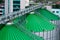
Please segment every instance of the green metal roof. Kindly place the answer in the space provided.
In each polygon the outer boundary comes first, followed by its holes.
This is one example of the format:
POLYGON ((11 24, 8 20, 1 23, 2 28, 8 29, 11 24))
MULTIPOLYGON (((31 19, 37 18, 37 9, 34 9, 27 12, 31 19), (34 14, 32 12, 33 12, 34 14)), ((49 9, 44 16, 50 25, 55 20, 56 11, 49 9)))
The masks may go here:
POLYGON ((40 9, 42 8, 36 10, 36 12, 38 12, 49 20, 59 20, 60 18, 56 15, 55 15, 49 11, 45 9, 40 9))
POLYGON ((32 38, 31 38, 27 35, 26 35, 22 32, 20 31, 12 25, 7 25, 1 30, 0 35, 0 40, 32 40, 32 38))
MULTIPOLYGON (((29 32, 28 28, 27 31, 24 25, 22 25, 24 27, 20 27, 21 23, 20 24, 18 28, 20 30, 24 32, 25 34, 29 34, 28 35, 36 40, 45 40, 43 38, 34 34, 33 34, 30 32, 29 32), (29 33, 27 33, 27 32, 28 32, 29 33)), ((14 25, 19 25, 17 24, 16 24, 19 20, 21 17, 19 17, 13 20, 14 25)), ((24 22, 22 23, 24 24, 24 22)))
POLYGON ((40 17, 36 15, 32 14, 31 14, 27 16, 26 20, 26 24, 25 25, 28 30, 38 32, 45 31, 49 31, 54 29, 55 27, 55 25, 54 25, 48 21, 46 20, 41 16, 40 17))
MULTIPOLYGON (((34 39, 24 33, 15 27, 15 25, 7 25, 3 28, 2 29, 0 32, 0 40, 34 40, 34 39)), ((44 39, 39 37, 39 40, 43 40, 44 39)), ((35 37, 37 38, 37 36, 35 37)), ((32 36, 33 36, 33 35, 32 34, 32 36)), ((38 39, 36 39, 36 40, 37 40, 38 39)))
POLYGON ((31 38, 27 35, 20 31, 12 25, 6 25, 0 32, 0 40, 34 40, 31 38))
POLYGON ((18 17, 14 19, 13 22, 16 23, 19 21, 19 17, 18 17))

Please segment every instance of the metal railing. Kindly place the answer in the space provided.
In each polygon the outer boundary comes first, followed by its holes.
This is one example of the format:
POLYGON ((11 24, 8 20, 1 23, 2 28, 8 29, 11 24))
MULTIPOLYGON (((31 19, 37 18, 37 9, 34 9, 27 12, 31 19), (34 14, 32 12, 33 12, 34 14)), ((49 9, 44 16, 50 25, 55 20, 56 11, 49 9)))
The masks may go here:
POLYGON ((0 17, 0 24, 4 24, 15 18, 23 15, 35 10, 40 8, 44 5, 40 4, 38 4, 38 5, 27 8, 23 10, 18 11, 11 13, 8 14, 0 17))

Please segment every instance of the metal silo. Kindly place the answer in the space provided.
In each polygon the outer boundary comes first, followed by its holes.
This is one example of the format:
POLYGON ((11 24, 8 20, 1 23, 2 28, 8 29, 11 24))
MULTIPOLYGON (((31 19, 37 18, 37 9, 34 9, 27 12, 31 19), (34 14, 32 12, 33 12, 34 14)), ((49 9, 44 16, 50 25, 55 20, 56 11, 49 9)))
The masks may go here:
POLYGON ((45 9, 40 8, 42 9, 38 9, 35 11, 39 14, 40 14, 46 18, 51 22, 56 25, 56 34, 58 34, 57 36, 57 40, 59 40, 59 29, 60 27, 59 26, 60 22, 59 24, 60 20, 60 18, 52 13, 45 9))
POLYGON ((34 39, 35 40, 44 40, 44 38, 36 35, 31 32, 27 29, 26 29, 24 25, 23 26, 24 22, 23 23, 24 19, 24 15, 21 17, 19 17, 13 20, 14 25, 21 31, 26 34, 30 37, 34 39), (21 26, 21 27, 20 28, 20 26, 21 26))
MULTIPOLYGON (((26 34, 17 28, 16 25, 15 25, 12 23, 7 23, 0 31, 0 40, 33 40, 35 39, 31 37, 27 34, 26 34)), ((44 39, 39 37, 39 40, 42 40, 44 39)), ((34 40, 38 40, 37 38, 34 40)), ((35 37, 37 37, 36 35, 35 37)), ((23 30, 23 29, 22 28, 22 30, 23 30)), ((32 36, 33 36, 33 35, 32 34, 32 36)))

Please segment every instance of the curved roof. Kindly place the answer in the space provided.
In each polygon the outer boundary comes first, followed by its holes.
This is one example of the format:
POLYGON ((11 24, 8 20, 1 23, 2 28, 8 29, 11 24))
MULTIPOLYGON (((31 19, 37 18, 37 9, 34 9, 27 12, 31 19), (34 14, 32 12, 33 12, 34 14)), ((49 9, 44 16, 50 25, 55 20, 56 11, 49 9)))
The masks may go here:
POLYGON ((45 9, 37 9, 36 11, 38 12, 49 20, 59 20, 60 18, 52 13, 45 9))
POLYGON ((26 20, 26 24, 25 25, 28 30, 36 32, 47 31, 53 30, 55 27, 55 25, 46 20, 41 16, 40 17, 36 15, 32 14, 31 14, 27 16, 26 20))
POLYGON ((0 32, 0 40, 34 40, 32 38, 20 31, 12 25, 6 25, 0 32))
MULTIPOLYGON (((33 40, 35 39, 31 37, 26 34, 18 29, 18 28, 15 27, 15 25, 7 25, 3 28, 2 29, 0 32, 0 40, 33 40)), ((39 37, 39 39, 37 39, 37 35, 36 37, 35 35, 36 39, 37 40, 42 40, 44 39, 39 37)), ((32 34, 32 36, 33 36, 33 35, 32 34)))

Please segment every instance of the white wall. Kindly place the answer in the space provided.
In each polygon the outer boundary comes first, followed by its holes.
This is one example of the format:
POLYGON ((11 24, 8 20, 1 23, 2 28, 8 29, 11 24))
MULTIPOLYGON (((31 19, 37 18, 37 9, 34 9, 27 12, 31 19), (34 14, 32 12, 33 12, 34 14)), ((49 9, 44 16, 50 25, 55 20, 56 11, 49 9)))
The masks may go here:
POLYGON ((53 14, 54 13, 54 14, 59 16, 60 18, 60 9, 53 9, 51 10, 53 14), (59 13, 57 13, 58 10, 59 13), (55 12, 53 12, 54 10, 55 12))
POLYGON ((23 9, 25 9, 25 0, 20 0, 20 7, 21 11, 23 9))
POLYGON ((51 12, 52 12, 51 9, 52 11, 52 6, 45 6, 45 8, 51 12))
POLYGON ((5 0, 5 15, 9 14, 9 13, 13 12, 13 0, 5 0))
POLYGON ((9 14, 8 13, 8 0, 5 0, 5 15, 9 14))
POLYGON ((9 0, 9 13, 12 13, 13 11, 13 0, 9 0))
POLYGON ((29 0, 20 0, 20 7, 21 11, 23 8, 24 10, 26 6, 29 6, 29 0))
POLYGON ((29 0, 25 0, 25 6, 29 6, 29 0))

